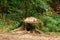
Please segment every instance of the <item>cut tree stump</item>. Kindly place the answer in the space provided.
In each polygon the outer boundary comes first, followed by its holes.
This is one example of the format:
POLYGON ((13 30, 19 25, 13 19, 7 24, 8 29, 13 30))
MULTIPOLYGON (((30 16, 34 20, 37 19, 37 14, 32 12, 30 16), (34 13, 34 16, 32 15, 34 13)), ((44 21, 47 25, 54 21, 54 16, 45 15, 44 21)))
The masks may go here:
POLYGON ((41 29, 43 25, 43 22, 40 20, 34 17, 27 17, 23 22, 21 26, 22 29, 27 31, 34 32, 40 32, 41 29))

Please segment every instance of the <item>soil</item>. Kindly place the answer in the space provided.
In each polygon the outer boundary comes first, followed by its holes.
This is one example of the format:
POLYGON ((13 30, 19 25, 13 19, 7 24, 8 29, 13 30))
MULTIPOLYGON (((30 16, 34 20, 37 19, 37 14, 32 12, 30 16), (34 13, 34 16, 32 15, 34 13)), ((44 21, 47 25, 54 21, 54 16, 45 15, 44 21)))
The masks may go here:
POLYGON ((21 31, 17 30, 12 31, 8 32, 0 33, 0 40, 60 40, 60 36, 53 36, 53 33, 52 35, 44 34, 45 33, 37 34, 39 33, 35 34, 37 33, 31 33, 27 31, 23 31, 19 30, 21 31))

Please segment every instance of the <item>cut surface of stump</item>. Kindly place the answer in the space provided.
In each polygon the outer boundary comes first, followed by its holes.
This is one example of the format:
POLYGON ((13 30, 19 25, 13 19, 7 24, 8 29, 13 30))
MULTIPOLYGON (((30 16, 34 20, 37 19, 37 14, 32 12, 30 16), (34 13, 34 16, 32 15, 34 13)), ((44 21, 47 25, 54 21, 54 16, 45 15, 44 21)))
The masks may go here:
POLYGON ((23 21, 26 23, 38 23, 38 19, 37 19, 34 17, 28 17, 23 21))

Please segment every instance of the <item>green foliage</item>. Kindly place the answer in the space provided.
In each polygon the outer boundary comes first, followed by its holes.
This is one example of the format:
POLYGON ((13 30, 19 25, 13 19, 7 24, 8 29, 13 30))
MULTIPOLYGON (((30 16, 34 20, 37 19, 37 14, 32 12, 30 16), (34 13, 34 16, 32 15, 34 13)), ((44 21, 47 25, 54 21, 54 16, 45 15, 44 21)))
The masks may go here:
POLYGON ((60 25, 59 19, 60 21, 59 16, 58 19, 55 19, 55 17, 58 17, 56 16, 54 17, 50 16, 45 16, 41 19, 43 20, 45 25, 43 26, 46 26, 42 28, 43 31, 54 32, 59 32, 60 30, 59 31, 60 27, 59 25, 60 25), (45 31, 45 29, 46 29, 46 30, 45 31))
MULTIPOLYGON (((12 30, 12 29, 15 29, 15 28, 20 27, 21 23, 27 17, 33 16, 41 20, 44 22, 44 25, 42 29, 42 31, 45 31, 45 32, 60 32, 60 15, 53 16, 49 14, 49 15, 47 15, 48 14, 48 11, 50 14, 51 12, 53 13, 52 11, 53 9, 50 7, 50 3, 53 3, 52 0, 0 0, 0 14, 2 14, 0 15, 0 28, 1 30, 12 30), (12 20, 12 23, 8 22, 8 21, 3 21, 7 19, 9 19, 12 20), (51 11, 50 13, 49 11, 51 11), (8 23, 10 24, 8 25, 8 23), (7 18, 5 19, 5 18, 7 18), (7 26, 5 27, 5 26, 7 26), (6 28, 6 27, 8 27, 6 28), (41 14, 41 15, 40 14, 41 14)), ((55 13, 53 14, 54 15, 55 13)))
POLYGON ((9 22, 6 22, 1 19, 0 20, 0 30, 4 31, 8 31, 12 30, 16 28, 19 28, 17 27, 21 24, 19 22, 13 21, 10 25, 9 22))

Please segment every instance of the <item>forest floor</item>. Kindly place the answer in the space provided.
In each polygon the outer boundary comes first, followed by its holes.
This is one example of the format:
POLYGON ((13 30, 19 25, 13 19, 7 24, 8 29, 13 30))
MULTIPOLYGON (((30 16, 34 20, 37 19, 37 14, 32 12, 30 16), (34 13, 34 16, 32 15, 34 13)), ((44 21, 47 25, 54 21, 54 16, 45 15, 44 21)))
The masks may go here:
POLYGON ((39 34, 32 33, 25 31, 20 31, 16 30, 18 31, 14 31, 8 32, 0 33, 0 40, 60 40, 60 35, 56 36, 55 36, 52 34, 43 34, 45 33, 39 34))

